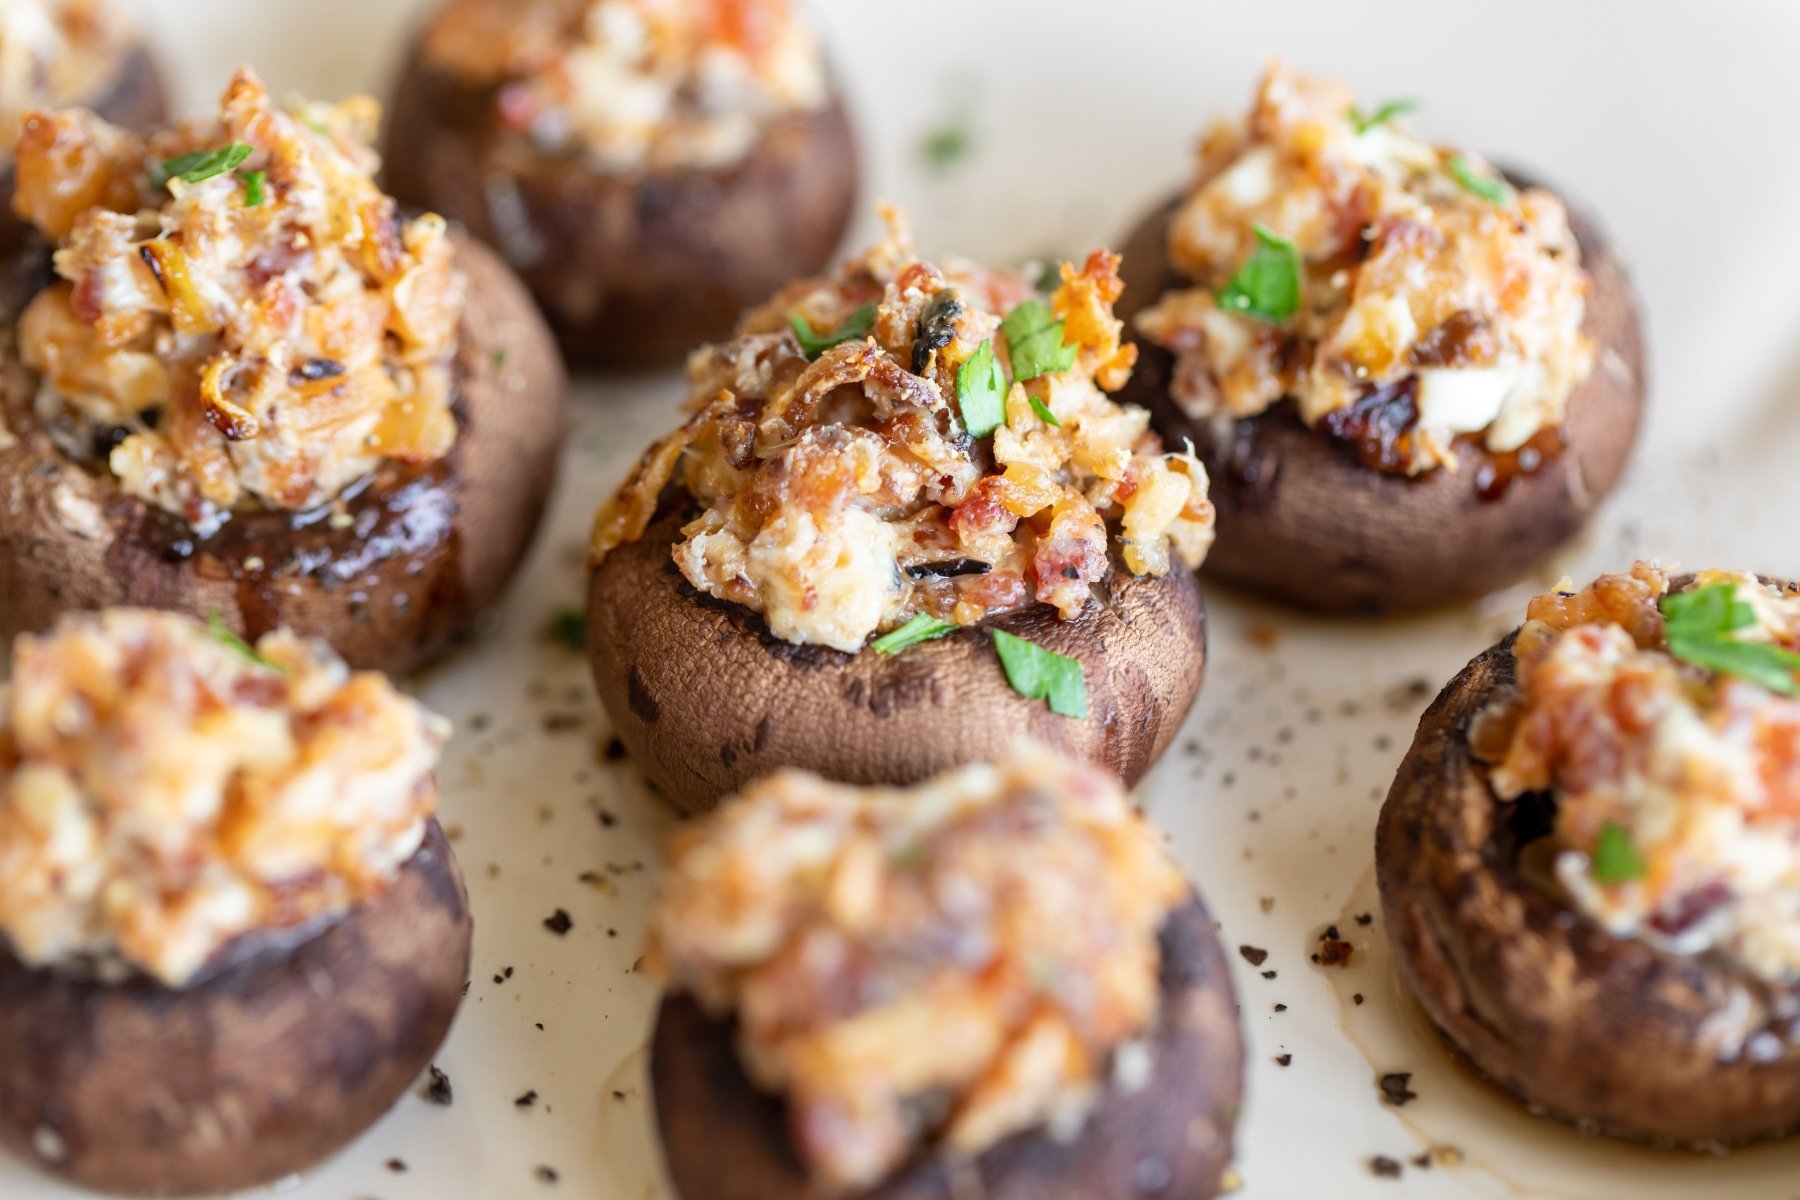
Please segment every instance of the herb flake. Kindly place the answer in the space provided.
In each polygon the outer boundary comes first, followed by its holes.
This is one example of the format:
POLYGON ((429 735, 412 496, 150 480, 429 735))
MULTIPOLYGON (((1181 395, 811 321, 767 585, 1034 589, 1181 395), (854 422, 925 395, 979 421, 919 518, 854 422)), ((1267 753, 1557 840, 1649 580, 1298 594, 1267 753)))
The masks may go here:
POLYGON ((1079 661, 1056 653, 1002 630, 993 633, 995 648, 1010 685, 1019 695, 1032 700, 1045 700, 1052 711, 1065 717, 1084 719, 1089 713, 1082 665, 1079 661))
POLYGON ((920 612, 904 624, 874 640, 870 647, 878 653, 889 655, 897 654, 915 645, 941 638, 957 630, 960 626, 920 612))
POLYGON ((1348 113, 1348 118, 1355 132, 1360 136, 1374 129, 1391 122, 1394 118, 1420 108, 1419 102, 1411 99, 1395 99, 1383 103, 1371 113, 1366 113, 1357 106, 1352 105, 1348 113))
POLYGON ((1033 412, 1043 423, 1049 426, 1060 428, 1061 422, 1043 401, 1034 396, 1026 396, 1033 412))
POLYGON ((984 340, 972 355, 957 369, 957 399, 964 426, 971 437, 979 438, 991 435, 1005 421, 1005 399, 1007 388, 1005 375, 994 357, 991 340, 984 340))
POLYGON ((934 172, 947 172, 972 157, 977 142, 967 119, 959 117, 928 133, 920 143, 920 154, 926 166, 934 172))
POLYGON ((1617 823, 1607 822, 1600 830, 1591 855, 1591 875, 1595 882, 1605 885, 1621 884, 1641 878, 1647 872, 1647 864, 1635 847, 1627 830, 1617 823))
POLYGON ((207 620, 207 631, 213 639, 245 660, 263 669, 285 675, 286 669, 266 657, 248 641, 227 626, 216 610, 209 613, 207 620))
POLYGON ((245 191, 244 204, 246 208, 262 207, 266 202, 267 173, 263 171, 239 171, 239 178, 243 183, 245 191))
POLYGON ((1449 159, 1448 167, 1452 176, 1463 189, 1480 198, 1497 205, 1506 203, 1510 191, 1503 182, 1480 173, 1465 155, 1458 154, 1449 159))
POLYGON ((547 639, 572 651, 580 652, 585 650, 587 623, 585 614, 577 609, 566 608, 555 611, 548 622, 545 633, 547 639))
POLYGON ((1292 318, 1301 306, 1301 257, 1293 243, 1257 222, 1252 228, 1258 244, 1223 289, 1216 293, 1217 302, 1224 311, 1247 316, 1271 324, 1280 324, 1292 318))
POLYGON ((1078 348, 1064 343, 1064 322, 1056 319, 1050 305, 1039 299, 1032 299, 1019 304, 1003 321, 1001 331, 1006 340, 1014 379, 1021 382, 1073 368, 1078 356, 1078 348))
POLYGON ((161 187, 176 179, 188 184, 197 184, 240 167, 253 154, 253 147, 245 143, 235 142, 226 146, 208 150, 197 150, 166 160, 152 167, 152 178, 156 186, 161 187))
POLYGON ((1660 603, 1670 654, 1686 663, 1719 673, 1735 676, 1784 696, 1800 696, 1800 655, 1768 642, 1742 640, 1734 635, 1757 626, 1754 606, 1740 595, 1736 583, 1721 583, 1663 597, 1660 603))
POLYGON ((790 325, 806 357, 814 361, 828 350, 843 343, 866 337, 872 329, 877 311, 876 305, 868 304, 854 311, 835 328, 827 332, 821 332, 815 329, 808 320, 798 315, 791 318, 790 325))

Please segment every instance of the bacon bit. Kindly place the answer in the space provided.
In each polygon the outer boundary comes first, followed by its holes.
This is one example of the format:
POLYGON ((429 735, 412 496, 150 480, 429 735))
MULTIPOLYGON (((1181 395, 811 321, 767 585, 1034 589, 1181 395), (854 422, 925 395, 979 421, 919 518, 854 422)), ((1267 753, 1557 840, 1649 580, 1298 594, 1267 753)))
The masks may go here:
POLYGON ((1125 384, 1138 357, 1136 344, 1122 344, 1123 321, 1114 316, 1112 308, 1123 292, 1124 284, 1117 271, 1122 257, 1104 249, 1091 252, 1079 273, 1069 263, 1061 266, 1062 283, 1051 300, 1055 314, 1065 322, 1064 340, 1079 347, 1092 358, 1095 382, 1105 391, 1116 392, 1125 384))

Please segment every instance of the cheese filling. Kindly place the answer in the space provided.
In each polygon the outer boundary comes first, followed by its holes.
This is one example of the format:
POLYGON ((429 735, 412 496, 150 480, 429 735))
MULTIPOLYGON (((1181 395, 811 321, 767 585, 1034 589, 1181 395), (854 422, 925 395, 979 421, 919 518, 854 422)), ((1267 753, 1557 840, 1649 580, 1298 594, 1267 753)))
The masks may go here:
POLYGON ((1359 406, 1388 405, 1380 423, 1404 426, 1391 468, 1412 474, 1456 466, 1455 440, 1472 439, 1491 452, 1511 452, 1562 427, 1570 393, 1592 373, 1593 347, 1582 331, 1589 281, 1560 200, 1543 189, 1508 187, 1479 157, 1414 138, 1397 115, 1369 127, 1349 91, 1275 65, 1267 72, 1247 120, 1216 126, 1202 143, 1198 176, 1173 220, 1168 243, 1171 262, 1195 286, 1168 292, 1136 321, 1142 334, 1180 357, 1174 396, 1195 417, 1250 418, 1291 397, 1303 422, 1352 437, 1359 406), (1258 247, 1258 227, 1290 244, 1300 260, 1300 301, 1293 314, 1270 319, 1222 308, 1219 297, 1258 247))
POLYGON ((232 941, 245 935, 308 930, 381 893, 420 845, 437 800, 432 774, 449 726, 375 673, 353 673, 328 649, 283 631, 265 637, 253 648, 177 615, 131 610, 66 618, 50 635, 21 637, 13 648, 11 683, 0 691, 0 937, 27 966, 116 973, 133 969, 176 989, 195 981, 232 941))
MULTIPOLYGON (((1641 563, 1628 575, 1604 577, 1586 589, 1538 598, 1515 645, 1519 695, 1502 699, 1490 713, 1482 740, 1494 742, 1492 781, 1502 799, 1549 791, 1556 801, 1554 879, 1577 907, 1614 935, 1639 938, 1678 954, 1714 953, 1753 975, 1784 983, 1800 980, 1800 698, 1771 690, 1754 679, 1703 668, 1674 655, 1660 603, 1670 579, 1662 569, 1641 563)), ((1727 586, 1754 617, 1729 637, 1730 644, 1800 652, 1800 594, 1772 587, 1746 575, 1712 571, 1698 575, 1694 588, 1727 586)))
POLYGON ((771 123, 788 114, 820 109, 829 101, 829 83, 820 45, 788 0, 451 0, 427 28, 423 50, 427 60, 477 86, 495 88, 495 117, 502 126, 552 153, 579 152, 608 172, 729 166, 745 157, 771 123))
MULTIPOLYGON (((110 0, 8 0, 0 6, 0 129, 17 130, 27 112, 37 106, 100 102, 117 80, 135 32, 110 0)), ((0 146, 0 163, 12 162, 12 146, 0 146)))
POLYGON ((243 70, 230 84, 218 114, 141 139, 80 110, 34 111, 27 117, 19 150, 14 208, 55 246, 56 282, 36 295, 19 323, 20 355, 42 380, 37 419, 69 456, 110 471, 123 490, 210 534, 237 510, 311 510, 331 501, 387 460, 419 464, 443 458, 456 440, 453 368, 465 291, 441 217, 403 218, 372 180, 378 162, 369 147, 379 110, 372 100, 278 108, 255 75, 243 70))
POLYGON ((1184 880, 1114 779, 1029 747, 998 764, 966 767, 909 790, 851 788, 792 771, 765 778, 719 812, 679 833, 652 926, 651 964, 673 987, 690 992, 715 1016, 736 1015, 739 1054, 752 1081, 786 1099, 797 1150, 815 1179, 834 1188, 865 1188, 882 1180, 921 1147, 972 1157, 1008 1135, 1036 1128, 1077 1129, 1109 1083, 1140 1087, 1148 1075, 1146 1037, 1160 1009, 1158 932, 1188 892, 1184 880))
POLYGON ((1065 264, 1056 292, 1040 299, 1021 276, 958 262, 940 268, 919 260, 903 222, 892 213, 890 237, 832 279, 803 279, 745 318, 736 339, 700 350, 689 360, 691 420, 646 452, 640 467, 596 516, 591 561, 642 535, 671 484, 700 508, 674 545, 673 559, 695 589, 761 612, 776 637, 856 652, 870 636, 924 615, 961 626, 1041 601, 1069 619, 1086 608, 1113 573, 1113 552, 1133 575, 1155 575, 1199 565, 1213 538, 1206 471, 1189 452, 1165 452, 1144 410, 1112 401, 1135 359, 1111 310, 1121 288, 1116 257, 1098 251, 1079 269, 1065 264), (1057 321, 1034 345, 1053 339, 1069 365, 995 390, 1005 420, 988 435, 968 435, 961 370, 986 345, 1003 371, 1008 362, 1002 319, 1030 303, 1057 321), (817 334, 855 328, 810 358, 793 323, 817 334))

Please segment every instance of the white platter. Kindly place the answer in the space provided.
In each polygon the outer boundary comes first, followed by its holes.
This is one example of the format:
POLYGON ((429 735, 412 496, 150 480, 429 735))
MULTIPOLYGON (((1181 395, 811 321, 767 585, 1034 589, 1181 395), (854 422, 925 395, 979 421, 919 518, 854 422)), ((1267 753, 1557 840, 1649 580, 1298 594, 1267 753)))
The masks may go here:
MULTIPOLYGON (((1615 1148, 1532 1118, 1454 1067, 1390 976, 1381 923, 1354 923, 1375 908, 1369 858, 1376 809, 1430 691, 1513 622, 1526 596, 1565 572, 1582 579, 1640 556, 1800 574, 1800 349, 1800 158, 1791 151, 1800 91, 1800 7, 1780 0, 1453 3, 1448 0, 1262 0, 1240 3, 823 0, 819 7, 863 128, 870 195, 910 207, 925 248, 1005 261, 1118 241, 1137 214, 1185 176, 1193 138, 1210 116, 1240 111, 1266 54, 1348 79, 1371 97, 1421 97, 1420 127, 1545 174, 1599 211, 1633 266, 1649 312, 1654 366, 1652 421, 1627 484, 1589 537, 1527 584, 1463 611, 1387 625, 1301 620, 1212 591, 1214 659, 1194 718, 1140 794, 1209 898, 1229 944, 1267 948, 1272 981, 1233 955, 1254 1065, 1237 1169, 1249 1200, 1515 1196, 1791 1200, 1800 1195, 1800 1144, 1707 1159, 1615 1148), (917 147, 927 131, 967 112, 977 152, 946 175, 926 171, 917 147), (1307 963, 1314 937, 1332 921, 1358 946, 1351 968, 1330 973, 1307 963), (1409 1070, 1418 1099, 1401 1110, 1381 1104, 1376 1079, 1409 1070), (1404 1164, 1398 1181, 1370 1172, 1376 1154, 1404 1164)), ((580 659, 541 637, 550 614, 579 602, 587 517, 645 443, 671 423, 680 382, 669 375, 579 387, 554 516, 525 576, 481 642, 418 682, 420 693, 460 724, 443 782, 478 920, 474 986, 441 1063, 455 1086, 449 1109, 411 1098, 339 1160, 289 1188, 293 1200, 489 1200, 564 1195, 616 1200, 668 1198, 649 1121, 642 1055, 655 989, 633 970, 659 842, 669 825, 628 763, 604 761, 608 736, 580 659), (575 924, 559 939, 542 922, 560 907, 575 924)), ((255 63, 279 92, 383 91, 419 5, 409 0, 147 0, 155 40, 188 108, 210 103, 238 62, 255 63)), ((75 1194, 0 1162, 4 1200, 65 1200, 75 1194)))

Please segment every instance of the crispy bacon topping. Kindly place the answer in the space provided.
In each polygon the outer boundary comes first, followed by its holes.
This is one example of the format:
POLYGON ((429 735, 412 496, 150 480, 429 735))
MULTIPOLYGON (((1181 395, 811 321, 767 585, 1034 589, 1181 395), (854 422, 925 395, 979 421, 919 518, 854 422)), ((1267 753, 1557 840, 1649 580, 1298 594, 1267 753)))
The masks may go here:
POLYGON ((758 1085, 786 1096, 798 1150, 816 1179, 830 1188, 868 1188, 921 1148, 972 1157, 1009 1134, 1052 1123, 1063 1129, 1081 1120, 1119 1066, 1114 1057, 1151 1028, 1158 1004, 1159 931, 1188 888, 1115 779, 1029 747, 997 765, 964 768, 910 790, 850 788, 793 771, 770 777, 677 838, 651 935, 651 963, 675 987, 693 993, 714 1015, 735 1015, 743 1064, 758 1085))
POLYGON ((789 0, 450 0, 427 28, 423 50, 427 60, 478 87, 495 89, 494 114, 501 126, 552 152, 580 151, 608 171, 724 166, 742 159, 773 120, 790 113, 823 107, 830 89, 820 46, 789 0))
POLYGON ((464 286, 440 217, 403 218, 373 183, 375 104, 364 98, 287 110, 275 107, 256 76, 241 70, 225 94, 219 114, 140 140, 81 110, 31 112, 20 143, 15 209, 56 244, 57 283, 38 294, 19 322, 21 358, 48 384, 38 406, 45 425, 73 456, 86 459, 98 443, 113 446, 107 463, 125 491, 179 516, 204 533, 243 508, 307 509, 329 501, 384 459, 426 463, 447 454, 456 437, 451 378, 464 286), (209 155, 237 162, 215 170, 191 165, 209 155))
MULTIPOLYGON (((1616 935, 1638 937, 1682 954, 1715 951, 1745 970, 1776 981, 1800 980, 1800 699, 1776 694, 1746 679, 1708 670, 1672 653, 1660 602, 1671 586, 1665 570, 1642 562, 1627 575, 1605 576, 1580 591, 1567 589, 1536 599, 1516 642, 1518 693, 1500 699, 1485 717, 1477 748, 1492 760, 1492 785, 1505 800, 1541 791, 1555 797, 1555 876, 1574 904, 1616 935)), ((1745 575, 1714 571, 1698 575, 1694 588, 1726 586, 1754 613, 1753 623, 1732 633, 1741 642, 1800 650, 1800 597, 1745 575)))
POLYGON ((941 268, 918 261, 903 221, 892 213, 890 237, 833 279, 800 280, 747 317, 734 340, 703 349, 690 359, 691 420, 655 446, 595 520, 593 560, 642 535, 668 486, 678 486, 702 509, 674 548, 674 559, 693 587, 760 611, 777 637, 856 651, 872 633, 894 628, 921 613, 963 625, 1034 601, 1074 617, 1113 569, 1109 523, 1116 524, 1118 556, 1134 575, 1197 566, 1211 542, 1213 517, 1204 469, 1190 453, 1165 453, 1143 410, 1118 404, 1105 394, 1125 383, 1133 357, 1110 306, 1120 290, 1116 256, 1097 251, 1080 270, 1067 264, 1049 304, 1076 359, 1070 368, 1012 384, 1004 396, 1005 422, 987 438, 970 437, 959 406, 959 369, 987 342, 1003 367, 1008 361, 1002 318, 1034 296, 1022 276, 958 263, 941 268), (846 339, 809 361, 789 323, 796 319, 827 332, 869 305, 875 308, 870 337, 846 339))
POLYGON ((0 935, 20 959, 33 966, 134 968, 174 988, 187 985, 235 938, 249 933, 300 928, 335 917, 382 890, 420 844, 437 798, 431 774, 449 727, 375 673, 352 673, 327 648, 280 631, 250 648, 176 615, 115 610, 67 619, 49 636, 20 638, 13 651, 10 687, 0 691, 0 935))
POLYGON ((1179 356, 1175 397, 1196 416, 1252 417, 1291 396, 1305 422, 1356 442, 1372 469, 1411 474, 1457 466, 1452 443, 1472 436, 1493 453, 1512 452, 1563 423, 1569 394, 1592 372, 1593 348, 1581 330, 1589 286, 1561 201, 1544 189, 1507 187, 1479 157, 1414 138, 1396 118, 1365 128, 1349 91, 1275 64, 1267 71, 1247 120, 1215 126, 1201 145, 1198 175, 1170 229, 1170 261, 1196 286, 1167 293, 1137 319, 1140 332, 1179 356), (1300 297, 1295 311, 1272 320, 1231 310, 1217 299, 1260 245, 1258 228, 1288 243, 1299 260, 1300 297), (1394 433, 1381 453, 1331 419, 1373 397, 1403 391, 1415 397, 1414 423, 1394 433))

